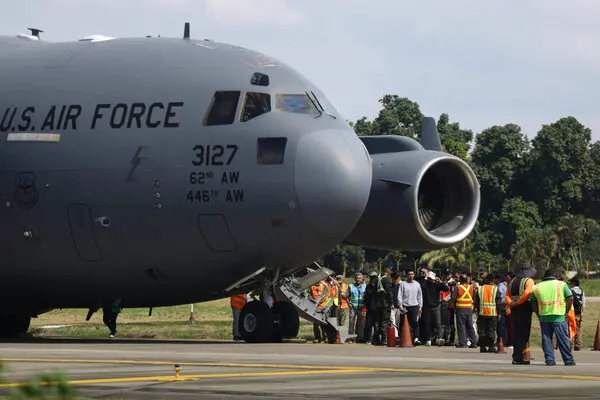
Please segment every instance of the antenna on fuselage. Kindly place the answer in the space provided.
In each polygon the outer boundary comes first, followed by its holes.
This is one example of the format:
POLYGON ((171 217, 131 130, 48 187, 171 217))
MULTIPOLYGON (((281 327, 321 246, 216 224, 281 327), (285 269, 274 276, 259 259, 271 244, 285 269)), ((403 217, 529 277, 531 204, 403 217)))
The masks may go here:
POLYGON ((188 22, 186 22, 184 28, 184 33, 183 38, 186 39, 190 39, 190 23, 188 22))
POLYGON ((32 36, 34 36, 38 38, 39 40, 40 36, 39 34, 44 32, 45 31, 35 28, 26 28, 31 31, 32 36))

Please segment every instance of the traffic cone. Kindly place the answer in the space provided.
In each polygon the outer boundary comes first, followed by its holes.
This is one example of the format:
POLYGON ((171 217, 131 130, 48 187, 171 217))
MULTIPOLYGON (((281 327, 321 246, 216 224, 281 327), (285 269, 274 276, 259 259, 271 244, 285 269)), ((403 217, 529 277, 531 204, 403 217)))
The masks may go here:
POLYGON ((499 354, 505 354, 506 352, 504 348, 503 338, 499 338, 499 341, 497 351, 496 353, 499 354))
POLYGON ((523 360, 527 361, 531 360, 531 357, 529 344, 528 342, 525 348, 523 356, 523 360))
POLYGON ((409 322, 407 316, 407 314, 404 314, 404 316, 400 338, 400 343, 399 347, 413 347, 412 338, 410 330, 409 322))
POLYGON ((594 342, 593 351, 600 351, 600 321, 598 321, 596 333, 594 342))
POLYGON ((340 332, 336 330, 335 339, 334 343, 337 344, 341 344, 340 332))

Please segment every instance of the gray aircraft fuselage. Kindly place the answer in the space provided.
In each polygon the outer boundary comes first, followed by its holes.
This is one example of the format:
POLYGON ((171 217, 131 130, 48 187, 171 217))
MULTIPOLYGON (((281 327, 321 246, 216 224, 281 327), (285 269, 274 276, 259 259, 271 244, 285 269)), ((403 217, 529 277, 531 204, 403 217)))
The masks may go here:
MULTIPOLYGON (((368 206, 375 167, 365 145, 314 84, 283 63, 245 48, 207 41, 158 38, 118 39, 94 43, 86 42, 51 43, 0 37, 0 300, 0 311, 4 308, 35 314, 54 308, 76 307, 87 308, 107 299, 122 299, 125 307, 165 306, 223 298, 225 288, 263 266, 280 267, 280 275, 291 273, 348 239, 368 206), (216 92, 240 91, 232 124, 206 125, 216 92), (270 110, 245 121, 246 93, 262 93, 270 110), (268 87, 250 83, 254 73, 268 74, 268 87)), ((459 235, 447 240, 448 245, 463 239, 473 228, 473 209, 478 208, 478 197, 459 235)))

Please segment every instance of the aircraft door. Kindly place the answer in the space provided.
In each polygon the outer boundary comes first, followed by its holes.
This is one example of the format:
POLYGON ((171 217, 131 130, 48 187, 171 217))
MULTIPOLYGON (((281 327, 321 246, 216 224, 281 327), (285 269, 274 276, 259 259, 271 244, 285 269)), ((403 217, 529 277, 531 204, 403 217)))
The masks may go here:
POLYGON ((87 262, 97 262, 102 261, 102 256, 98 247, 95 234, 94 229, 91 211, 87 204, 71 204, 68 209, 70 229, 75 248, 80 259, 87 262))

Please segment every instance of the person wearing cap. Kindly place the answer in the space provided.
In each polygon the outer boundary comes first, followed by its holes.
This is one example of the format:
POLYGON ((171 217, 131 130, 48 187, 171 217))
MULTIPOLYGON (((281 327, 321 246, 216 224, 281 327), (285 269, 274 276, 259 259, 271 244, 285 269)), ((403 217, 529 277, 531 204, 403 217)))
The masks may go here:
POLYGON ((377 293, 379 277, 377 273, 374 271, 369 274, 369 281, 366 287, 364 297, 364 304, 367 310, 366 317, 366 321, 364 331, 364 339, 366 344, 371 344, 373 338, 376 345, 376 337, 372 334, 379 331, 378 323, 380 319, 380 308, 377 299, 377 293))
POLYGON ((558 346, 565 366, 572 366, 576 365, 572 355, 569 334, 569 330, 566 317, 572 306, 573 302, 573 294, 567 283, 557 279, 557 273, 549 268, 544 275, 543 281, 538 284, 534 285, 530 299, 534 311, 539 318, 542 335, 542 347, 544 352, 545 362, 547 366, 556 366, 552 336, 556 335, 558 346))
POLYGON ((514 335, 512 362, 513 365, 530 365, 530 360, 524 360, 524 353, 530 338, 533 308, 530 299, 533 289, 535 283, 533 279, 536 273, 536 269, 527 261, 519 261, 515 267, 517 273, 515 278, 510 281, 505 296, 507 306, 511 312, 514 335))
POLYGON ((337 275, 336 278, 338 285, 338 292, 337 301, 338 305, 337 312, 337 316, 338 326, 344 326, 348 317, 349 309, 349 286, 345 283, 343 275, 337 275))
POLYGON ((425 346, 431 346, 433 337, 438 338, 438 346, 442 346, 446 343, 443 337, 443 331, 441 323, 441 309, 440 292, 449 292, 450 290, 447 284, 440 279, 432 270, 427 273, 426 281, 422 292, 423 296, 423 315, 425 331, 423 334, 423 341, 425 342, 425 346))
POLYGON ((364 277, 362 273, 359 272, 355 274, 355 281, 350 285, 349 292, 349 335, 351 336, 355 334, 357 335, 357 342, 360 343, 364 341, 364 327, 365 319, 363 316, 362 312, 364 305, 364 296, 366 288, 366 284, 364 282, 364 277))

